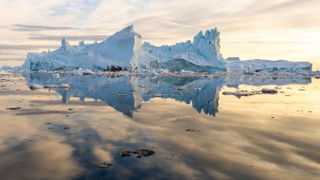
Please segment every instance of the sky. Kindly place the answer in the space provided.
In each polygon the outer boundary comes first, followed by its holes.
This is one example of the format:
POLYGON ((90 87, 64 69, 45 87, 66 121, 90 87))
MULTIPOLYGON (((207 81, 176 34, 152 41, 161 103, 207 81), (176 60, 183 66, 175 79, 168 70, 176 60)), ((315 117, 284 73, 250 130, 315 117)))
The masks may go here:
POLYGON ((24 0, 0 0, 0 65, 21 65, 28 52, 39 52, 50 49, 54 49, 58 47, 62 38, 67 38, 73 45, 84 39, 87 42, 100 41, 117 31, 129 25, 133 24, 136 31, 141 34, 144 40, 158 45, 173 44, 193 38, 199 31, 217 27, 221 33, 221 52, 225 58, 237 56, 243 59, 251 59, 258 58, 275 60, 284 59, 295 61, 311 61, 314 65, 314 69, 320 69, 320 0, 271 0, 265 1, 257 0, 134 0, 24 0))

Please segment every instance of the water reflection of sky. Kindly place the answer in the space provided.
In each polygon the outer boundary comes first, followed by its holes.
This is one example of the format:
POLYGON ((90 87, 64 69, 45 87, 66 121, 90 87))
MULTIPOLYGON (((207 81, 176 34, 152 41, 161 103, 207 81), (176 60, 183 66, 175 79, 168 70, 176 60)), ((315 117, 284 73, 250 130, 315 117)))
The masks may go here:
MULTIPOLYGON (((233 88, 235 83, 229 86, 230 80, 223 78, 208 79, 200 78, 162 78, 148 79, 141 77, 121 77, 113 78, 84 76, 86 77, 63 77, 56 79, 33 77, 28 79, 28 83, 48 84, 69 83, 74 85, 72 89, 48 93, 44 90, 29 92, 23 81, 14 80, 17 84, 6 85, 9 90, 5 96, 1 95, 0 100, 2 102, 0 136, 0 175, 5 179, 96 179, 100 178, 113 179, 254 179, 316 179, 320 176, 319 143, 319 115, 318 104, 320 96, 318 86, 320 82, 300 81, 294 80, 294 85, 280 85, 285 94, 255 96, 238 99, 232 96, 222 96, 220 92, 224 88, 233 88), (127 150, 137 150, 145 148, 155 150, 155 155, 138 159, 137 157, 121 158, 120 153, 127 150), (214 105, 212 113, 219 110, 214 119, 205 113, 198 113, 195 104, 206 105, 214 105), (6 111, 4 107, 12 107, 17 105, 22 106, 20 111, 6 111), (110 168, 98 168, 102 162, 113 163, 110 168), (61 94, 65 95, 67 104, 61 103, 61 94), (114 85, 114 90, 103 89, 114 85), (196 132, 187 132, 191 128, 196 132), (303 86, 306 91, 299 91, 303 86), (78 98, 86 100, 81 102, 78 98)), ((237 84, 241 88, 254 88, 250 82, 237 84)), ((263 85, 278 84, 273 80, 263 85)))
POLYGON ((163 99, 172 99, 192 105, 192 106, 197 112, 215 116, 218 111, 219 92, 224 85, 231 87, 237 87, 242 84, 255 85, 265 85, 274 84, 278 85, 293 84, 307 84, 311 82, 311 78, 299 77, 290 78, 288 77, 254 77, 247 76, 242 78, 236 77, 221 77, 213 78, 189 77, 177 77, 171 76, 148 78, 142 76, 128 77, 124 76, 118 77, 92 76, 69 76, 54 78, 54 76, 33 75, 27 78, 28 84, 54 85, 63 84, 72 84, 72 89, 55 89, 60 95, 61 93, 63 103, 67 103, 71 97, 78 97, 82 102, 87 98, 96 100, 100 100, 111 106, 118 111, 128 116, 132 117, 132 114, 141 107, 141 101, 150 101, 152 98, 159 97, 163 99))

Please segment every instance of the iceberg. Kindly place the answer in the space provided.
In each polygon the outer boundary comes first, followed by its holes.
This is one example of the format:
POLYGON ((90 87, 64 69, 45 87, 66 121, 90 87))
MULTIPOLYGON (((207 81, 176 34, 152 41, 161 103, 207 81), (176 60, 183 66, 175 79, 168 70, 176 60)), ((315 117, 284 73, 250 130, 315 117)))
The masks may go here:
POLYGON ((12 66, 14 67, 10 66, 5 66, 7 65, 0 67, 0 72, 14 72, 19 71, 20 67, 21 66, 12 66))
POLYGON ((182 72, 205 73, 227 72, 230 74, 265 74, 280 75, 295 74, 312 76, 312 64, 308 62, 293 62, 282 60, 275 61, 259 59, 247 60, 243 61, 236 57, 224 59, 220 51, 220 33, 217 28, 207 30, 204 34, 201 30, 193 39, 170 46, 156 46, 146 42, 142 43, 142 37, 134 31, 133 24, 112 35, 102 42, 90 44, 86 44, 82 41, 76 46, 71 46, 66 39, 62 39, 61 45, 57 50, 38 53, 28 53, 27 57, 20 70, 27 71, 36 71, 45 72, 49 71, 88 72, 117 71, 142 72, 149 72, 153 73, 164 72, 182 72))
POLYGON ((248 60, 240 60, 240 58, 236 57, 229 57, 226 61, 228 72, 233 73, 255 74, 294 74, 307 75, 311 75, 312 71, 312 64, 308 62, 294 62, 283 60, 275 60, 277 61, 269 60, 258 59, 248 60))
POLYGON ((57 50, 39 53, 28 53, 26 60, 22 67, 23 70, 32 71, 69 71, 81 69, 85 70, 102 71, 118 71, 122 70, 137 71, 163 70, 175 72, 183 70, 197 72, 214 72, 220 70, 225 71, 225 63, 220 51, 220 32, 216 29, 207 30, 205 34, 201 32, 194 38, 193 42, 189 41, 171 46, 165 46, 157 47, 146 42, 142 46, 142 37, 134 31, 133 26, 131 25, 116 33, 100 43, 86 44, 82 41, 78 46, 71 46, 66 39, 62 39, 61 45, 57 50))
POLYGON ((134 31, 133 26, 129 26, 107 38, 106 40, 99 43, 87 44, 80 42, 78 46, 71 46, 65 38, 61 42, 61 46, 56 50, 51 52, 33 53, 28 54, 25 62, 22 66, 22 69, 30 71, 67 71, 79 69, 103 71, 112 70, 110 71, 123 70, 129 70, 131 66, 131 63, 135 63, 136 54, 135 53, 141 46, 141 36, 134 31))
POLYGON ((225 62, 220 51, 220 34, 216 27, 215 29, 207 30, 204 35, 201 30, 193 39, 194 42, 188 41, 171 46, 162 46, 158 47, 151 44, 147 42, 144 43, 138 57, 139 62, 138 63, 136 69, 141 70, 159 69, 163 69, 167 70, 171 72, 178 72, 183 70, 187 71, 200 72, 206 72, 225 71, 225 62))

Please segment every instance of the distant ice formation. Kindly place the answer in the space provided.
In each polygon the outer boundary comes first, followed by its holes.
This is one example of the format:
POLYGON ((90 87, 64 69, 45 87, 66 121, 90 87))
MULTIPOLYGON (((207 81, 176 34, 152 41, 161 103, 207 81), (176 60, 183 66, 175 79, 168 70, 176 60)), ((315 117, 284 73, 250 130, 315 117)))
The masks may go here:
POLYGON ((312 73, 312 64, 308 62, 292 62, 283 60, 279 60, 275 61, 258 59, 250 60, 240 60, 240 58, 236 57, 231 57, 226 60, 226 61, 228 72, 235 73, 255 74, 260 73, 269 74, 267 73, 275 74, 279 73, 284 74, 300 74, 311 75, 312 73))

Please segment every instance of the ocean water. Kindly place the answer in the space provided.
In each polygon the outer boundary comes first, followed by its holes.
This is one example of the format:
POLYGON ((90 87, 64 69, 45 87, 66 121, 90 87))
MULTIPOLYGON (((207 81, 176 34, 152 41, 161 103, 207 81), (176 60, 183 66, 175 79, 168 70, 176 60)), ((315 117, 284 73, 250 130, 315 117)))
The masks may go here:
POLYGON ((152 77, 141 75, 117 76, 83 76, 39 74, 24 76, 12 75, 0 75, 0 176, 4 179, 96 179, 100 178, 111 179, 318 179, 320 175, 320 80, 307 77, 271 77, 257 76, 227 77, 223 76, 208 78, 202 77, 164 76, 152 77), (242 97, 223 95, 223 92, 241 90, 258 91, 264 88, 277 89, 278 94, 260 94, 242 97), (32 90, 28 87, 32 84, 37 84, 43 86, 69 84, 72 88, 57 88, 32 90))

